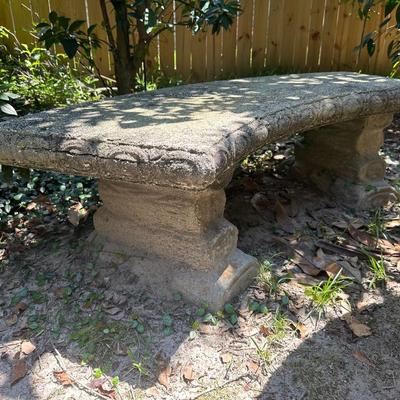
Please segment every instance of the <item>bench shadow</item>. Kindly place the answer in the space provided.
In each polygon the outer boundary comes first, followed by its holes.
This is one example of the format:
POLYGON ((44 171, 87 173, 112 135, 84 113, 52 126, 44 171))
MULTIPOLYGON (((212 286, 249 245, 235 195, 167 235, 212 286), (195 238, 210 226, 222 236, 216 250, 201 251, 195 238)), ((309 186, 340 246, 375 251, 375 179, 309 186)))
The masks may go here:
MULTIPOLYGON (((294 348, 282 349, 285 356, 268 368, 267 378, 254 373, 250 381, 259 381, 264 388, 252 398, 259 400, 318 400, 322 398, 329 400, 343 399, 350 400, 397 400, 400 392, 400 359, 399 355, 400 331, 400 270, 391 274, 396 285, 374 291, 372 295, 372 301, 356 316, 371 327, 373 336, 357 338, 339 316, 331 320, 294 348)), ((179 358, 179 352, 185 352, 185 347, 190 331, 190 322, 193 318, 185 318, 185 314, 193 313, 195 309, 188 305, 177 302, 166 301, 163 305, 142 289, 142 293, 132 301, 124 306, 146 319, 146 333, 142 336, 134 334, 135 338, 131 345, 132 357, 121 355, 115 358, 108 373, 120 376, 121 382, 143 391, 152 387, 159 381, 158 375, 163 366, 169 364, 172 357, 179 358), (174 336, 163 336, 160 332, 160 322, 156 314, 160 312, 168 312, 174 316, 174 336), (145 373, 141 374, 133 366, 133 362, 142 363, 145 373)), ((8 379, 0 383, 0 398, 25 400, 32 399, 42 399, 44 394, 50 399, 59 397, 55 394, 72 396, 78 395, 83 399, 92 397, 85 397, 85 390, 79 389, 63 388, 54 378, 49 380, 48 372, 54 370, 60 371, 63 364, 74 376, 79 376, 79 365, 82 359, 82 349, 71 345, 68 338, 60 339, 48 337, 44 343, 40 343, 40 335, 32 340, 38 346, 37 351, 33 358, 28 358, 30 374, 14 385, 10 386, 10 365, 15 361, 4 356, 4 346, 10 346, 16 340, 30 337, 25 334, 20 337, 13 335, 12 339, 0 336, 0 345, 2 356, 0 360, 0 374, 7 373, 8 379), (61 361, 61 365, 54 359, 55 349, 59 352, 57 358, 61 361), (47 369, 45 375, 40 371, 43 364, 47 369)), ((352 294, 350 301, 355 307, 365 293, 361 291, 352 294)), ((93 368, 103 367, 96 360, 87 362, 93 368)), ((173 369, 179 370, 176 364, 171 364, 173 369)), ((68 312, 68 308, 62 308, 61 312, 68 312)), ((160 390, 160 397, 165 396, 160 390)), ((102 343, 109 346, 110 342, 102 343)))

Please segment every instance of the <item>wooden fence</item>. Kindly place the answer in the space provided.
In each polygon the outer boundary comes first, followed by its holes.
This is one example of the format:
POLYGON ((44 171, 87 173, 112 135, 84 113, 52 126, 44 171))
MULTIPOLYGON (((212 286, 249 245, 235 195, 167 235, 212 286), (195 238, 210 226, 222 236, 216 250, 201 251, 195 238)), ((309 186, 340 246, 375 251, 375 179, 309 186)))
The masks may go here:
MULTIPOLYGON (((261 73, 265 70, 306 71, 360 70, 371 73, 386 74, 390 69, 390 63, 385 55, 389 37, 382 35, 374 55, 371 59, 364 49, 359 56, 354 49, 358 44, 362 35, 362 23, 357 16, 357 6, 349 2, 341 5, 339 0, 240 0, 243 10, 229 31, 213 36, 210 30, 193 35, 185 27, 177 27, 175 31, 163 33, 151 47, 148 62, 155 65, 168 76, 178 76, 187 81, 211 80, 222 77, 244 76, 261 73)), ((102 18, 98 0, 0 0, 0 23, 13 31, 21 42, 30 43, 34 40, 29 33, 32 24, 47 16, 50 10, 54 10, 73 19, 85 19, 89 24, 98 23, 97 33, 103 39, 107 39, 100 25, 102 18)), ((95 58, 103 74, 111 77, 113 69, 111 56, 105 47, 96 51, 95 58)), ((366 27, 366 33, 376 29, 383 18, 382 10, 373 14, 366 27)))

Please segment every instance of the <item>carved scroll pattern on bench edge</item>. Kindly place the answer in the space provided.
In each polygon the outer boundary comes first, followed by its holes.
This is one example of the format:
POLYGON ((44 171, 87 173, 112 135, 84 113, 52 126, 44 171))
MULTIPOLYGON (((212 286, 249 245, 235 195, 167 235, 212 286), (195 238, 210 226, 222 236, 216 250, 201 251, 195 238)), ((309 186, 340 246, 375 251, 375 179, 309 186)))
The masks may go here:
POLYGON ((55 143, 55 149, 44 142, 40 148, 29 143, 21 147, 16 141, 20 141, 21 135, 13 139, 13 131, 8 135, 9 139, 0 149, 0 159, 4 164, 47 169, 62 172, 134 182, 201 190, 213 185, 219 176, 236 165, 242 158, 266 144, 280 140, 299 132, 341 121, 351 120, 362 116, 400 110, 400 100, 398 89, 362 92, 351 95, 330 97, 320 101, 303 104, 290 108, 286 107, 257 119, 243 128, 227 134, 220 140, 212 154, 188 152, 187 150, 167 150, 157 147, 147 148, 126 144, 126 150, 115 151, 110 143, 105 141, 95 145, 87 141, 68 137, 61 143, 55 143), (44 148, 48 149, 51 161, 40 156, 44 148))

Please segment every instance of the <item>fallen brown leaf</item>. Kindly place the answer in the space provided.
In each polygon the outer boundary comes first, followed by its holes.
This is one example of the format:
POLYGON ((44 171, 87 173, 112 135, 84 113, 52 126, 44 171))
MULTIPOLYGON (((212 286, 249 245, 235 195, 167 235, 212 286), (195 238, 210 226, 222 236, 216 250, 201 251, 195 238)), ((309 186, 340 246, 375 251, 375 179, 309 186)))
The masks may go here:
POLYGON ((303 323, 298 322, 294 324, 295 328, 299 333, 300 338, 303 339, 309 336, 309 332, 310 333, 308 329, 303 323))
POLYGON ((246 365, 249 371, 253 373, 253 374, 257 374, 259 372, 260 366, 258 362, 251 360, 246 364, 246 365))
POLYGON ((353 333, 358 337, 366 337, 372 335, 372 331, 371 331, 370 327, 365 324, 362 323, 354 317, 349 314, 347 314, 344 318, 347 324, 353 333))
POLYGON ((375 364, 370 361, 363 352, 356 350, 355 349, 352 353, 353 356, 359 361, 373 368, 375 368, 375 364))
POLYGON ((191 381, 195 379, 192 365, 189 364, 185 366, 182 371, 182 375, 185 381, 191 381))
POLYGON ((64 386, 70 386, 74 383, 73 382, 67 373, 68 372, 62 371, 53 371, 53 374, 59 383, 64 386))
POLYGON ((12 367, 10 381, 12 386, 15 384, 25 376, 28 370, 28 368, 25 360, 23 359, 18 359, 20 360, 16 360, 12 367))
POLYGON ((366 232, 358 230, 351 225, 350 224, 348 229, 351 236, 357 241, 362 244, 363 244, 371 249, 375 249, 380 248, 384 252, 388 254, 395 254, 400 253, 400 245, 398 244, 394 245, 386 239, 378 239, 366 232))
POLYGON ((318 275, 322 271, 305 255, 305 251, 297 246, 291 243, 287 240, 283 238, 276 236, 272 236, 272 239, 287 246, 289 248, 294 252, 294 257, 292 261, 302 269, 305 273, 309 275, 314 276, 318 275))
POLYGON ((33 202, 31 202, 27 204, 26 209, 26 210, 30 211, 36 208, 37 207, 37 203, 33 202))
POLYGON ((211 335, 216 334, 218 333, 218 329, 216 326, 208 325, 210 324, 205 324, 201 323, 199 327, 199 332, 203 334, 211 335))
POLYGON ((339 265, 335 262, 331 262, 333 263, 328 264, 324 269, 328 276, 333 277, 337 275, 340 271, 342 269, 340 265, 339 265))
POLYGON ((158 377, 158 382, 166 388, 170 387, 169 386, 169 380, 171 372, 171 368, 170 365, 167 365, 159 372, 158 377))
POLYGON ((315 244, 315 245, 324 249, 328 251, 342 255, 351 256, 361 256, 365 258, 366 257, 364 253, 357 247, 347 244, 337 245, 325 240, 318 240, 315 244))
POLYGON ((278 224, 285 232, 290 233, 294 233, 295 231, 295 226, 293 220, 289 216, 286 210, 279 200, 277 200, 275 206, 275 214, 276 220, 278 224))
MULTIPOLYGON (((312 276, 316 276, 322 271, 318 268, 309 260, 300 253, 296 251, 292 261, 305 273, 312 276)), ((297 250, 300 251, 302 250, 297 250)))
POLYGON ((377 242, 376 238, 375 238, 366 232, 358 230, 353 226, 350 224, 348 228, 348 230, 350 234, 353 238, 354 239, 360 243, 371 248, 376 248, 377 242))
POLYGON ((21 345, 21 352, 25 354, 26 355, 28 355, 34 351, 35 351, 36 347, 36 346, 29 341, 24 341, 21 345))
POLYGON ((265 337, 269 336, 273 333, 272 332, 266 325, 261 325, 259 330, 261 334, 265 337))
POLYGON ((298 284, 305 285, 309 285, 311 286, 319 283, 320 282, 319 280, 308 275, 303 273, 295 273, 293 274, 294 280, 290 282, 288 283, 290 284, 294 284, 296 281, 298 284))

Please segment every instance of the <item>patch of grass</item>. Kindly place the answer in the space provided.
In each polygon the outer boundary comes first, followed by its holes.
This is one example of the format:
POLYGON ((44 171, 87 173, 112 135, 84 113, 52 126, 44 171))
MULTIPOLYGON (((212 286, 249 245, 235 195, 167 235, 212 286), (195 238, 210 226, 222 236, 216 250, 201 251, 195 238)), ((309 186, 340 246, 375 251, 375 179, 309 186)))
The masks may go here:
POLYGON ((128 356, 130 360, 132 365, 132 369, 136 370, 140 375, 143 375, 148 376, 149 374, 148 370, 144 366, 142 361, 138 361, 130 350, 128 350, 128 356))
POLYGON ((252 341, 256 347, 256 353, 264 365, 268 365, 271 362, 272 358, 272 354, 266 347, 268 343, 268 341, 265 341, 263 345, 261 347, 252 337, 251 339, 252 341))
POLYGON ((278 309, 275 314, 271 324, 271 327, 272 335, 268 336, 268 340, 271 344, 272 343, 278 342, 284 339, 287 335, 289 330, 289 326, 290 322, 288 318, 278 309))
POLYGON ((272 268, 273 264, 268 260, 264 260, 261 264, 258 272, 257 281, 270 296, 274 295, 275 297, 279 292, 280 285, 290 280, 292 278, 288 275, 286 275, 279 277, 273 273, 272 268))
POLYGON ((384 265, 384 261, 382 256, 378 261, 374 256, 368 255, 369 268, 373 276, 369 281, 369 288, 371 289, 375 289, 379 283, 384 283, 389 277, 387 274, 386 269, 384 265))
POLYGON ((343 293, 343 289, 350 284, 350 279, 342 276, 340 270, 334 277, 330 277, 326 280, 305 289, 305 295, 311 298, 314 307, 318 312, 320 316, 325 311, 327 306, 335 303, 339 295, 343 293))
POLYGON ((382 209, 380 208, 375 211, 375 212, 370 220, 368 224, 368 232, 372 235, 377 239, 381 238, 386 236, 386 232, 385 223, 384 219, 382 215, 382 209))

